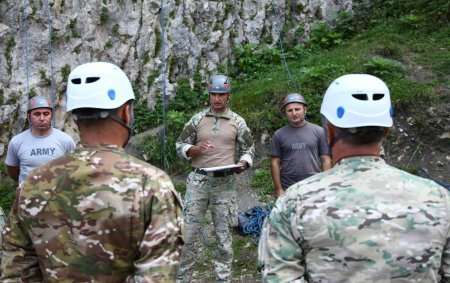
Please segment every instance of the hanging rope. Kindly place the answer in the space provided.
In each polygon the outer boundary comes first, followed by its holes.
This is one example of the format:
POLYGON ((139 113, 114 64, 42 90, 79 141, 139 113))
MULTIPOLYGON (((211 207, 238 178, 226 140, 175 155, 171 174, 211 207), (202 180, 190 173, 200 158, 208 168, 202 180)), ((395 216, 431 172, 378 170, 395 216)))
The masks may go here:
POLYGON ((166 71, 165 50, 165 43, 164 20, 164 5, 163 0, 161 0, 161 10, 160 8, 161 14, 161 45, 162 67, 162 94, 163 104, 162 102, 163 116, 162 118, 163 122, 163 157, 164 171, 168 172, 167 171, 167 167, 166 148, 166 92, 166 82, 165 75, 166 71))
POLYGON ((25 57, 26 77, 26 102, 28 105, 29 97, 29 74, 28 55, 28 37, 27 18, 27 11, 26 13, 27 7, 27 2, 28 1, 24 0, 24 41, 25 57))
POLYGON ((299 91, 299 89, 295 82, 293 81, 288 65, 286 61, 286 58, 282 42, 280 25, 278 16, 277 9, 276 0, 273 0, 274 13, 275 19, 275 24, 277 28, 279 39, 280 46, 282 54, 284 65, 287 72, 289 81, 292 83, 295 88, 296 91, 299 91))
POLYGON ((56 112, 55 104, 56 98, 55 100, 54 87, 54 75, 52 57, 52 30, 51 17, 50 6, 48 0, 46 0, 46 4, 48 16, 48 30, 49 38, 48 42, 49 52, 50 75, 51 79, 51 98, 54 109, 53 112, 53 127, 57 128, 56 127, 56 116, 55 112, 56 112))
POLYGON ((443 187, 447 189, 448 190, 450 190, 450 185, 445 183, 445 182, 437 180, 431 177, 429 173, 428 174, 428 170, 421 166, 419 172, 419 174, 423 177, 425 177, 433 181, 443 187))

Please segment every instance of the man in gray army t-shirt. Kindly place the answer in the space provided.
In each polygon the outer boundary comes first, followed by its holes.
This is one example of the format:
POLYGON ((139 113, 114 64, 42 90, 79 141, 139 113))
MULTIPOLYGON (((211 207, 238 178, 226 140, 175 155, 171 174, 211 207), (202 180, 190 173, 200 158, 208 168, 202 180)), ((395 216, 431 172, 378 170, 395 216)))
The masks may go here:
POLYGON ((30 99, 28 103, 28 110, 27 117, 31 125, 30 128, 15 136, 11 140, 8 146, 7 155, 5 162, 10 177, 14 180, 20 183, 24 181, 29 172, 40 165, 53 160, 71 151, 75 148, 75 142, 69 135, 57 129, 52 127, 53 107, 49 99, 37 96, 30 99))
POLYGON ((323 128, 313 124, 305 120, 307 109, 307 104, 303 96, 297 93, 291 93, 284 98, 283 107, 289 124, 277 130, 272 137, 272 144, 270 152, 271 160, 271 174, 275 189, 276 196, 278 197, 290 186, 295 183, 320 172, 331 168, 330 154, 323 128))

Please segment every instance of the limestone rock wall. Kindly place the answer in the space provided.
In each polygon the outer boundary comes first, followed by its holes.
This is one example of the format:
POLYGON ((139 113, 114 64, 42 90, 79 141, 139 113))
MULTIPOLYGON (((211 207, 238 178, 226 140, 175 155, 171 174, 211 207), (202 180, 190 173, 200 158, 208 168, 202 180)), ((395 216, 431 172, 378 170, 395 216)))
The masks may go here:
POLYGON ((107 61, 119 65, 140 88, 142 97, 152 107, 156 92, 161 91, 162 81, 162 61, 161 42, 164 33, 166 64, 166 93, 174 96, 173 90, 178 78, 186 76, 192 79, 195 74, 200 74, 204 81, 214 72, 227 72, 227 68, 233 64, 232 50, 234 46, 247 43, 262 44, 276 45, 278 40, 278 30, 289 24, 290 30, 287 34, 293 35, 300 24, 307 32, 314 22, 326 20, 338 9, 351 9, 352 0, 214 0, 210 1, 190 0, 164 0, 162 9, 160 0, 106 0, 98 1, 76 0, 52 0, 26 1, 26 10, 22 1, 4 0, 0 2, 0 158, 6 155, 6 147, 12 136, 24 130, 26 119, 26 104, 29 93, 50 97, 56 102, 56 126, 78 139, 72 123, 65 113, 65 90, 68 73, 79 64, 92 61, 107 61), (161 11, 164 11, 165 28, 161 30, 161 11), (49 36, 49 13, 52 32, 49 36), (274 3, 277 8, 276 19, 274 11, 274 3))

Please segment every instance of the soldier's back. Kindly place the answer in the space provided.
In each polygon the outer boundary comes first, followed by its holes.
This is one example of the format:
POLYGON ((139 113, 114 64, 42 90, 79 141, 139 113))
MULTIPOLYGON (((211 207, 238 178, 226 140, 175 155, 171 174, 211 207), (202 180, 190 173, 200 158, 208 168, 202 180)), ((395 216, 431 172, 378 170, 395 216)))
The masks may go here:
MULTIPOLYGON (((433 182, 407 173, 387 165, 381 159, 372 157, 355 157, 346 159, 332 169, 307 179, 288 190, 279 209, 283 215, 292 215, 296 221, 292 223, 293 231, 305 256, 306 276, 313 282, 440 282, 442 276, 450 276, 450 267, 447 258, 450 249, 448 245, 450 224, 450 193, 433 182)), ((271 219, 271 226, 277 226, 278 219, 271 219)), ((289 245, 279 239, 279 245, 289 245)))

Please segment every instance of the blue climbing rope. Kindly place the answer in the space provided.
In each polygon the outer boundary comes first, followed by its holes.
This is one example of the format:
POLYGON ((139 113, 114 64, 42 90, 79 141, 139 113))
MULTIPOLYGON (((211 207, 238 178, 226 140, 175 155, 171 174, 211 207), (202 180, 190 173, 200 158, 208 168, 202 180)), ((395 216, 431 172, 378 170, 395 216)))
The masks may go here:
POLYGON ((296 90, 298 90, 298 86, 297 85, 292 78, 286 59, 286 57, 283 46, 282 41, 280 25, 278 16, 277 9, 276 0, 273 0, 273 4, 275 20, 275 23, 277 30, 279 38, 280 49, 281 49, 284 65, 287 72, 289 81, 292 83, 296 90))
POLYGON ((251 236, 256 245, 257 244, 261 235, 263 223, 265 218, 269 215, 272 209, 272 205, 268 205, 264 208, 260 206, 256 206, 250 209, 245 212, 238 213, 238 226, 237 228, 240 234, 244 236, 251 236))
POLYGON ((433 181, 443 187, 447 189, 448 190, 450 190, 450 185, 445 183, 446 182, 439 181, 431 177, 426 169, 421 166, 419 172, 419 174, 423 177, 425 177, 433 181))
MULTIPOLYGON (((49 2, 50 1, 46 0, 46 4, 48 17, 48 30, 49 38, 48 42, 49 50, 49 61, 50 67, 51 87, 51 98, 53 105, 55 108, 55 102, 56 102, 54 90, 54 74, 52 58, 52 38, 51 40, 52 30, 51 15, 49 2)), ((56 127, 56 118, 55 111, 56 109, 54 108, 53 113, 53 127, 57 128, 56 127)))
POLYGON ((24 0, 24 41, 25 57, 26 77, 26 101, 28 105, 29 97, 29 74, 28 55, 28 37, 27 18, 27 11, 26 13, 27 7, 27 2, 28 1, 24 0))
POLYGON ((162 117, 163 127, 163 159, 164 169, 167 173, 167 169, 166 146, 166 82, 165 75, 166 71, 165 44, 164 20, 164 5, 163 0, 161 0, 161 10, 160 8, 161 14, 161 45, 162 67, 162 109, 163 113, 162 117))

